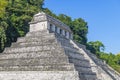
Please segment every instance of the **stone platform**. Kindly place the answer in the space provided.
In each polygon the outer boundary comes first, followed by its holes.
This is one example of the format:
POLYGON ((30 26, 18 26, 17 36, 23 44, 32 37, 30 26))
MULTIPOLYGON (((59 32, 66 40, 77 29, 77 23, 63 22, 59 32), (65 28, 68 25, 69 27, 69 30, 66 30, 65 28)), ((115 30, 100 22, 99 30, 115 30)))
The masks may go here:
POLYGON ((54 33, 51 33, 47 30, 42 30, 44 31, 34 32, 36 33, 31 32, 27 33, 25 37, 19 38, 18 38, 17 42, 13 43, 11 47, 10 48, 6 48, 3 53, 0 54, 0 78, 3 80, 44 80, 89 80, 96 80, 96 74, 92 72, 91 67, 89 61, 84 58, 84 55, 79 52, 69 41, 69 39, 54 33), (62 44, 63 41, 66 41, 66 43, 62 44), (8 77, 5 77, 6 76, 8 77))
POLYGON ((0 72, 0 80, 78 80, 78 76, 77 72, 69 71, 65 72, 67 71, 11 71, 13 72, 9 71, 11 72, 7 71, 8 72, 4 71, 6 72, 0 72))

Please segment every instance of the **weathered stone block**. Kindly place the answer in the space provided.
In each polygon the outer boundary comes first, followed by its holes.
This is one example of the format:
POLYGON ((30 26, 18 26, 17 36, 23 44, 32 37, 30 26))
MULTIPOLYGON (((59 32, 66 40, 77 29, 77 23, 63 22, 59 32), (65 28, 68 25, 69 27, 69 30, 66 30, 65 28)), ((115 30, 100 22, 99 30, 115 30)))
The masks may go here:
POLYGON ((14 71, 10 72, 12 71, 8 72, 0 72, 0 80, 80 80, 78 76, 78 73, 75 71, 16 71, 18 72, 14 71))
POLYGON ((25 64, 27 65, 5 65, 0 67, 0 71, 75 71, 74 66, 73 64, 45 64, 35 65, 31 65, 27 64, 29 65, 25 64))

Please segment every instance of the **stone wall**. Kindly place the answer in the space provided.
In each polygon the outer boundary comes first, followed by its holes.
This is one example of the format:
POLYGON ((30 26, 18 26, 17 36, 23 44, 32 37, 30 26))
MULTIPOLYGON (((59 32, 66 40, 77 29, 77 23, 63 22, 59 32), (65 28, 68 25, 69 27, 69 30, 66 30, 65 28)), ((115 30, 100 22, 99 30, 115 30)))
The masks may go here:
POLYGON ((44 30, 48 29, 49 31, 60 34, 64 36, 69 39, 73 39, 73 34, 69 27, 57 19, 54 18, 42 12, 40 13, 39 13, 33 16, 35 17, 33 19, 30 23, 30 32, 44 30))
POLYGON ((67 71, 16 71, 18 72, 14 71, 10 72, 12 71, 5 72, 7 71, 3 72, 0 72, 0 80, 81 80, 79 79, 78 78, 78 74, 75 72, 71 71, 65 72, 67 71))

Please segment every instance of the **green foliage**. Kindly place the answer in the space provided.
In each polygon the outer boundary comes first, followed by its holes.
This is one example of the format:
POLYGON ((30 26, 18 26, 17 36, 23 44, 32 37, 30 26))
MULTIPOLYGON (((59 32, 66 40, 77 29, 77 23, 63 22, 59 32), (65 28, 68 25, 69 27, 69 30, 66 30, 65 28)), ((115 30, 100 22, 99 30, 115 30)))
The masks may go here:
POLYGON ((77 19, 75 19, 72 24, 73 24, 72 28, 74 35, 74 39, 78 42, 85 45, 87 42, 87 38, 88 28, 87 21, 86 23, 83 19, 79 18, 77 19))
POLYGON ((43 11, 44 12, 50 15, 50 16, 54 16, 52 17, 57 18, 57 15, 56 15, 49 10, 48 8, 44 8, 43 11))
POLYGON ((107 64, 108 64, 114 69, 119 72, 120 72, 120 54, 114 55, 116 54, 108 53, 104 53, 103 51, 100 55, 100 59, 104 60, 104 62, 105 60, 107 64))
POLYGON ((99 58, 103 60, 113 68, 119 72, 120 72, 120 54, 115 55, 111 53, 107 53, 103 52, 105 48, 102 42, 98 41, 93 42, 93 41, 89 42, 87 44, 87 49, 88 49, 93 53, 99 58), (119 69, 118 70, 118 68, 119 68, 119 69))
POLYGON ((116 64, 120 65, 120 54, 117 54, 115 59, 114 60, 116 64))
POLYGON ((8 26, 11 26, 16 29, 19 35, 16 35, 16 37, 23 36, 27 33, 25 32, 28 32, 29 26, 28 22, 30 22, 32 18, 33 15, 41 10, 42 10, 43 0, 10 0, 6 9, 6 12, 9 17, 9 19, 8 17, 9 23, 10 25, 8 26))
POLYGON ((120 73, 120 65, 110 65, 111 67, 120 73))
POLYGON ((1 26, 0 27, 0 50, 1 48, 0 52, 4 49, 6 41, 6 36, 4 28, 1 26))
POLYGON ((120 72, 120 70, 119 70, 120 69, 120 54, 115 55, 111 53, 105 53, 105 52, 103 52, 105 48, 102 42, 99 41, 95 41, 95 42, 89 42, 87 43, 87 49, 88 49, 93 53, 99 58, 105 61, 107 64, 109 64, 111 67, 118 71, 118 72, 120 72), (119 69, 118 68, 119 68, 119 69))
POLYGON ((24 36, 28 31, 29 29, 29 24, 28 24, 31 20, 33 15, 37 13, 43 9, 42 7, 44 3, 43 4, 44 0, 0 0, 0 51, 2 51, 3 50, 5 46, 10 46, 11 44, 11 42, 13 42, 17 40, 17 36, 18 37, 24 36))
POLYGON ((0 18, 4 16, 5 12, 5 7, 6 7, 8 3, 7 0, 0 0, 0 18))
POLYGON ((87 49, 89 49, 92 53, 96 54, 99 58, 99 56, 102 50, 103 52, 105 48, 102 42, 98 41, 93 42, 93 41, 90 42, 88 42, 87 45, 87 49))
POLYGON ((72 22, 73 22, 71 18, 71 17, 68 16, 64 14, 59 14, 57 17, 58 19, 67 25, 71 27, 70 28, 72 27, 72 22))

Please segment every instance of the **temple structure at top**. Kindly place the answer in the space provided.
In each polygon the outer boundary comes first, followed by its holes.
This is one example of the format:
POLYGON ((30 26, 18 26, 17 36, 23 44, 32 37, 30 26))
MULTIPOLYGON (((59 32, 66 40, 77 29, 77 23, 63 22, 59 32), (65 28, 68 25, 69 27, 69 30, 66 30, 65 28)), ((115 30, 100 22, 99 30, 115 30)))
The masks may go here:
POLYGON ((57 33, 64 36, 68 39, 73 39, 73 34, 69 27, 69 26, 66 25, 59 20, 52 17, 53 16, 47 15, 47 14, 43 12, 39 12, 38 14, 34 15, 33 19, 30 23, 30 32, 38 31, 45 30, 49 30, 51 32, 57 33))

